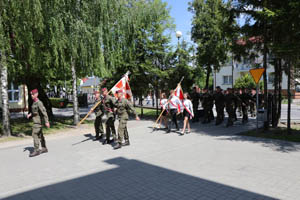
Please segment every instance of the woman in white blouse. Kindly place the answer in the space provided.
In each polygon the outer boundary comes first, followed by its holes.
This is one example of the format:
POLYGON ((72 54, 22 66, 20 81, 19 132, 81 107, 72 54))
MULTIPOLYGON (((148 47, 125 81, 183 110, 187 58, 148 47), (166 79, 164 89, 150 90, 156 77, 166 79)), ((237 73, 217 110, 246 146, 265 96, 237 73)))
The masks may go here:
POLYGON ((189 120, 193 118, 194 117, 193 108, 192 102, 189 100, 189 96, 188 93, 184 93, 183 107, 184 111, 183 110, 184 121, 184 125, 182 130, 181 135, 185 135, 184 134, 187 126, 188 130, 187 134, 188 133, 190 133, 191 129, 190 130, 190 125, 189 120))
POLYGON ((161 118, 160 117, 159 127, 157 128, 161 128, 161 124, 163 120, 165 127, 166 128, 168 128, 168 124, 166 123, 168 123, 167 118, 168 111, 167 110, 168 100, 165 93, 161 93, 160 103, 161 111, 162 113, 163 111, 161 118))

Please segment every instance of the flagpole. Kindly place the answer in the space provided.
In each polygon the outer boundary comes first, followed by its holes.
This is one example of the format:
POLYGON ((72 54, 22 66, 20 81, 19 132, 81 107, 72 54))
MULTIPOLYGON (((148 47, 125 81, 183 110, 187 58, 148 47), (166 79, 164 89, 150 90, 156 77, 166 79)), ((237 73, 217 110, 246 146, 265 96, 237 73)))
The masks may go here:
MULTIPOLYGON (((157 124, 163 113, 166 109, 164 108, 157 119, 153 127, 154 128, 156 128, 157 124)), ((181 85, 182 80, 183 82, 184 77, 185 76, 183 76, 180 81, 177 85, 176 89, 173 91, 176 91, 179 86, 180 85, 181 85)), ((171 99, 169 99, 166 104, 168 104, 169 103, 171 99)))
MULTIPOLYGON (((93 106, 87 114, 76 126, 78 126, 84 122, 82 121, 85 121, 89 115, 93 112, 96 107, 102 103, 102 101, 99 101, 98 103, 93 106)), ((111 93, 113 88, 117 85, 117 83, 109 90, 108 94, 110 94, 111 93)), ((127 75, 128 76, 130 72, 128 71, 127 70, 126 74, 124 74, 122 78, 127 75)))

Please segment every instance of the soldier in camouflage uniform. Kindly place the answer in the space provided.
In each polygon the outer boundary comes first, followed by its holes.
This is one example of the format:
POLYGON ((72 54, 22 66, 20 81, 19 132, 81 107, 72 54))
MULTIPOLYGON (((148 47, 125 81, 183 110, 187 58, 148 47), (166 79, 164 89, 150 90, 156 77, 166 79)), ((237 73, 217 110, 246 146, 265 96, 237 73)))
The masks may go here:
POLYGON ((118 142, 114 148, 114 149, 118 149, 124 146, 130 145, 128 132, 127 129, 127 122, 129 118, 129 112, 131 112, 136 116, 136 120, 140 120, 135 110, 132 105, 127 99, 123 98, 123 92, 122 90, 118 90, 117 93, 117 97, 119 98, 115 102, 116 111, 119 119, 118 136, 118 142), (125 138, 125 142, 123 145, 122 143, 124 136, 125 138))
POLYGON ((252 89, 250 94, 248 94, 252 96, 250 97, 255 101, 250 101, 249 105, 250 107, 250 111, 251 117, 255 117, 256 115, 255 106, 256 108, 255 104, 256 105, 255 93, 256 93, 255 89, 252 89))
POLYGON ((103 144, 108 144, 114 141, 115 142, 117 141, 117 137, 115 128, 114 124, 115 118, 114 110, 115 98, 109 95, 108 94, 107 88, 103 88, 102 91, 103 98, 102 102, 104 109, 105 112, 107 116, 107 119, 105 124, 106 126, 106 140, 104 140, 103 144), (114 140, 110 140, 111 132, 114 140))
POLYGON ((210 96, 209 103, 209 108, 210 120, 214 121, 212 120, 214 120, 214 115, 213 111, 214 103, 213 95, 213 91, 209 92, 211 91, 208 92, 210 96))
POLYGON ((240 95, 240 88, 237 89, 233 89, 233 93, 237 98, 235 99, 234 106, 234 114, 233 112, 234 117, 234 121, 237 121, 237 109, 239 112, 241 116, 241 102, 239 97, 240 95))
POLYGON ((216 125, 218 125, 222 123, 224 119, 224 113, 225 101, 225 97, 221 90, 221 89, 218 85, 216 88, 216 92, 214 93, 213 98, 215 103, 217 115, 216 121, 216 125))
POLYGON ((50 126, 47 113, 45 108, 43 104, 38 98, 38 91, 39 90, 35 89, 30 92, 33 101, 31 114, 30 112, 27 116, 28 120, 31 116, 33 120, 33 122, 32 135, 34 143, 34 151, 28 156, 32 157, 36 156, 42 153, 47 153, 48 151, 46 144, 45 138, 44 138, 42 130, 42 117, 44 120, 45 124, 47 128, 50 128, 50 126), (39 146, 40 142, 42 148, 40 151, 39 146))
MULTIPOLYGON (((97 107, 92 110, 95 112, 96 118, 94 122, 94 126, 96 134, 95 139, 96 140, 102 139, 104 134, 102 120, 102 118, 104 114, 104 108, 102 103, 100 103, 97 107)), ((101 92, 97 91, 96 90, 95 95, 96 100, 95 105, 101 102, 100 93, 101 92)))
POLYGON ((205 88, 203 89, 202 100, 202 106, 204 110, 204 118, 202 122, 203 124, 206 123, 210 123, 211 119, 211 101, 210 103, 211 99, 211 95, 208 92, 207 88, 205 88))
POLYGON ((251 102, 255 102, 252 98, 250 94, 249 94, 247 89, 245 87, 242 91, 242 95, 241 93, 240 98, 242 103, 241 104, 243 116, 242 122, 244 123, 248 122, 248 107, 250 103, 251 102))
POLYGON ((235 113, 234 109, 235 103, 237 101, 237 97, 236 96, 233 92, 232 88, 228 88, 228 92, 225 96, 225 102, 226 110, 228 114, 228 121, 226 127, 232 126, 233 124, 234 118, 235 120, 234 111, 235 113))
POLYGON ((197 91, 197 87, 193 87, 193 91, 190 96, 191 96, 192 104, 193 104, 194 118, 193 116, 192 122, 196 122, 199 121, 199 114, 198 110, 200 97, 201 96, 199 92, 197 91))

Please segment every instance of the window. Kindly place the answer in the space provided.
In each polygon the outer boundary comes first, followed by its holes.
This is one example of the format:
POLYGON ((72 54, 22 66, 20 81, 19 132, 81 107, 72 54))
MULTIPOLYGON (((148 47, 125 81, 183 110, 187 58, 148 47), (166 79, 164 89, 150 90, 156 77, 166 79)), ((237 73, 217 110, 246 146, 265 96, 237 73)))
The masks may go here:
POLYGON ((223 85, 228 85, 232 84, 232 76, 223 76, 223 85))
POLYGON ((12 83, 9 83, 8 86, 8 92, 9 102, 18 102, 20 98, 20 95, 18 86, 12 83))
POLYGON ((268 76, 268 84, 274 84, 274 81, 275 77, 274 73, 269 73, 268 76))

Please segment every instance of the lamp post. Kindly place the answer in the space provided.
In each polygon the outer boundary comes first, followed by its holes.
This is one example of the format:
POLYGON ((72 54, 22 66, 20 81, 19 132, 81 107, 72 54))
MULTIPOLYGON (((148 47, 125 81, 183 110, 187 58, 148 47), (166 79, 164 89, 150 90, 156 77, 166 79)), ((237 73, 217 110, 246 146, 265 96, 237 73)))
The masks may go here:
POLYGON ((178 39, 178 48, 179 46, 179 40, 182 36, 182 32, 180 31, 176 31, 176 36, 178 39))

